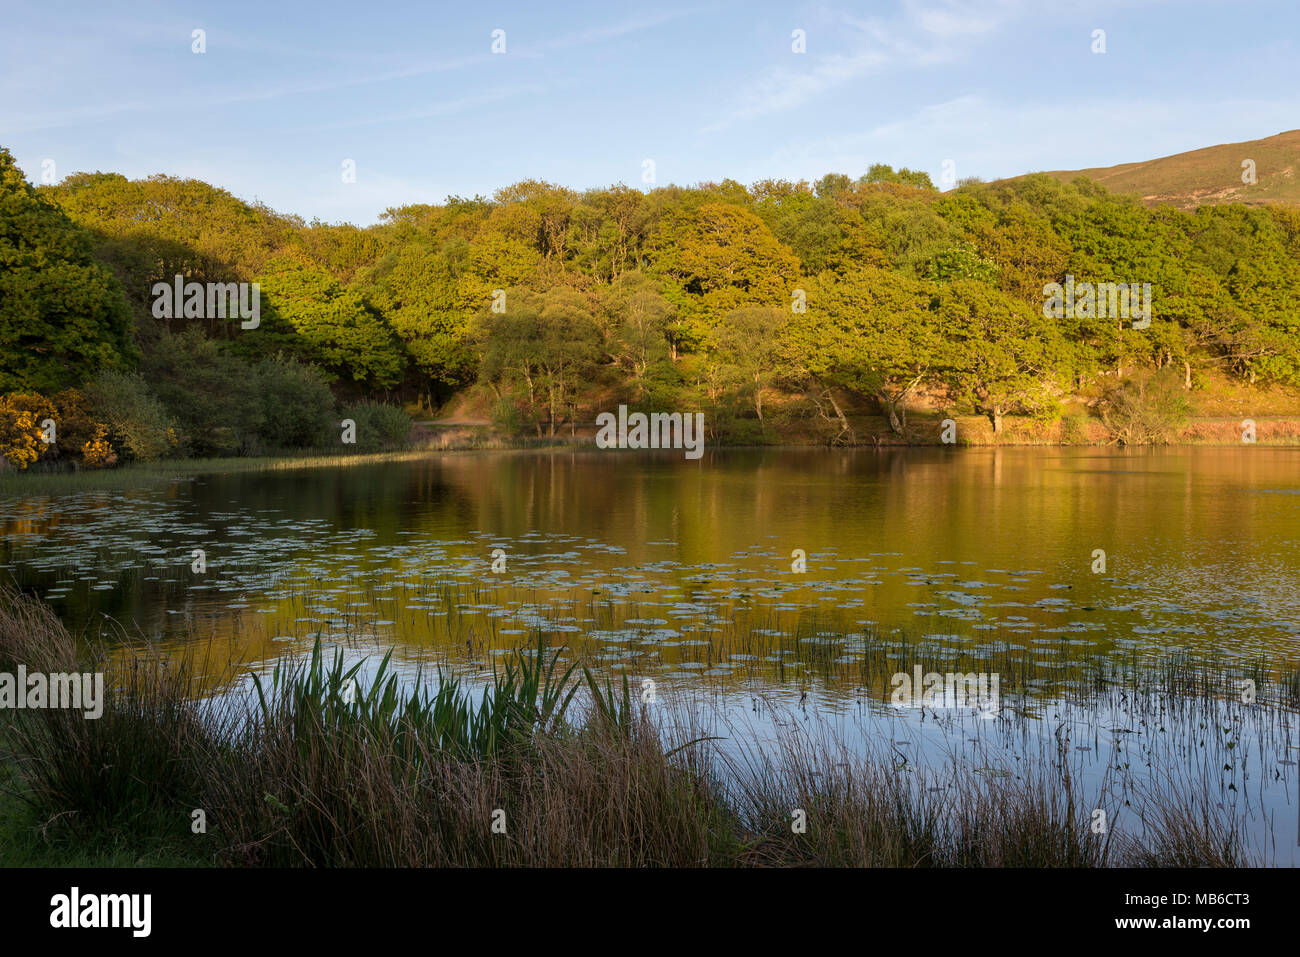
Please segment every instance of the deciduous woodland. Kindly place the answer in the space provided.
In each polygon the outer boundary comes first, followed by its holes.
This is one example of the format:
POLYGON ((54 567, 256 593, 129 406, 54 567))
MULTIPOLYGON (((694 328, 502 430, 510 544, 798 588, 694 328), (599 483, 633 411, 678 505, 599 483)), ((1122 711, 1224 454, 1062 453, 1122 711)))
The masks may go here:
POLYGON ((159 175, 135 182, 115 173, 77 173, 52 186, 31 186, 8 152, 0 151, 0 448, 11 467, 56 458, 88 465, 179 455, 257 454, 285 449, 337 447, 339 418, 357 421, 360 450, 407 443, 411 416, 477 422, 507 436, 572 435, 621 403, 642 412, 705 412, 711 441, 722 443, 936 441, 917 428, 918 415, 968 416, 996 441, 1010 422, 1033 424, 1050 441, 1171 441, 1190 415, 1228 414, 1206 398, 1232 394, 1232 412, 1300 412, 1291 390, 1300 383, 1300 209, 1290 204, 1150 208, 1081 177, 1066 185, 1043 175, 937 191, 926 174, 876 164, 862 177, 830 174, 817 181, 575 190, 539 181, 520 182, 484 196, 388 209, 374 227, 305 222, 198 181, 159 175), (177 276, 200 283, 258 283, 262 305, 257 328, 242 328, 237 314, 157 318, 151 290, 177 276), (1148 284, 1149 326, 1093 307, 1061 309, 1044 290, 1071 284, 1148 284), (59 423, 59 443, 41 442, 38 425, 49 417, 59 423))

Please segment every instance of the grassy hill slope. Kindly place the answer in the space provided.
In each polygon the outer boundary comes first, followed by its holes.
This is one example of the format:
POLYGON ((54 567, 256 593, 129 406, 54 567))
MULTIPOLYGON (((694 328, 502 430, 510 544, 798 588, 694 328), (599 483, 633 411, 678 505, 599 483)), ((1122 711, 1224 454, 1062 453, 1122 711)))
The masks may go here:
POLYGON ((1139 194, 1148 205, 1166 204, 1189 210, 1204 204, 1238 202, 1252 205, 1277 202, 1300 203, 1300 128, 1262 139, 1213 146, 1150 160, 1107 167, 1064 171, 1050 171, 1046 174, 1065 182, 1083 176, 1101 183, 1113 192, 1139 194), (1242 162, 1247 159, 1255 160, 1256 183, 1249 185, 1242 181, 1242 162))

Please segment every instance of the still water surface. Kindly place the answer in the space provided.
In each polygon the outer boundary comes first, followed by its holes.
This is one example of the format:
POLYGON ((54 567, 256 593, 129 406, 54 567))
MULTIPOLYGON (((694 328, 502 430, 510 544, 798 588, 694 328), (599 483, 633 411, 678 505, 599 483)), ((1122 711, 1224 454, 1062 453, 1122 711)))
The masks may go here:
MULTIPOLYGON (((960 730, 889 705, 891 672, 912 673, 913 667, 1000 672, 1010 712, 1055 734, 1060 721, 1076 722, 1081 773, 1103 774, 1136 718, 1108 700, 1062 706, 1063 696, 1096 683, 1097 669, 1131 669, 1175 656, 1284 676, 1300 667, 1300 448, 1133 450, 1101 449, 729 450, 688 462, 677 452, 462 453, 380 465, 204 476, 139 490, 0 498, 0 571, 49 600, 74 630, 113 636, 118 624, 171 646, 200 640, 257 668, 307 647, 317 634, 358 654, 393 647, 406 668, 436 664, 474 680, 535 634, 609 673, 707 699, 730 720, 739 715, 760 731, 813 718, 829 722, 847 739, 881 737, 933 754, 972 753, 1008 722, 962 717, 960 730)), ((1297 731, 1291 706, 1235 712, 1229 700, 1212 702, 1257 763, 1228 771, 1252 796, 1258 837, 1282 845, 1277 862, 1288 863, 1295 844, 1297 731)))

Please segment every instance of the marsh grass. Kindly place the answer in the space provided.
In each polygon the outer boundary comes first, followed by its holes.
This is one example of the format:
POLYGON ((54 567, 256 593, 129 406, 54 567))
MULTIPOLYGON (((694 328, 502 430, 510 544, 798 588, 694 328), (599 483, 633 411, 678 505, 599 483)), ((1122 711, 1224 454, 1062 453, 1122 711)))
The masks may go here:
POLYGON ((579 685, 573 664, 562 670, 540 636, 534 649, 518 652, 478 697, 447 677, 429 694, 420 682, 404 696, 385 656, 368 688, 347 693, 360 665, 346 666, 340 652, 327 662, 317 644, 307 661, 278 666, 268 686, 257 685, 257 708, 236 744, 220 761, 207 794, 219 818, 230 823, 229 861, 246 864, 340 866, 363 865, 567 864, 680 865, 709 862, 712 817, 705 792, 684 772, 670 764, 652 728, 633 714, 625 685, 623 697, 585 672, 585 681, 600 700, 581 724, 567 719, 579 685), (504 832, 494 834, 489 825, 499 809, 504 832))
MULTIPOLYGON (((246 866, 702 866, 1095 867, 1122 865, 1229 866, 1259 862, 1245 847, 1241 810, 1209 771, 1233 743, 1205 746, 1199 776, 1166 771, 1145 794, 1125 783, 1124 803, 1138 827, 1099 834, 1089 828, 1090 811, 1115 797, 1109 778, 1088 794, 1077 784, 1064 734, 1025 748, 1012 767, 988 767, 979 775, 957 762, 916 768, 890 741, 852 749, 829 733, 794 729, 765 744, 738 745, 743 728, 711 729, 693 713, 654 718, 632 697, 625 676, 618 686, 563 656, 539 631, 531 648, 519 648, 480 690, 441 674, 434 690, 399 677, 386 655, 368 678, 337 649, 329 655, 318 640, 310 652, 251 680, 251 692, 197 696, 193 675, 212 663, 163 655, 146 645, 112 659, 102 719, 54 709, 5 713, 6 806, 25 801, 27 829, 54 848, 103 848, 105 860, 174 858, 246 866), (206 834, 189 829, 194 808, 206 813, 206 834), (803 834, 791 828, 795 808, 807 814, 803 834)), ((109 659, 92 645, 87 652, 41 602, 10 588, 0 595, 0 661, 88 671, 109 659)), ((1165 748, 1185 748, 1204 729, 1188 731, 1165 748)), ((1172 723, 1180 712, 1170 707, 1151 715, 1172 723)))
POLYGON ((1144 786, 1146 800, 1137 802, 1149 840, 1129 842, 1129 855, 1135 866, 1156 867, 1222 867, 1261 866, 1266 863, 1262 853, 1251 845, 1232 796, 1223 794, 1213 776, 1203 770, 1199 775, 1175 777, 1163 770, 1158 772, 1154 781, 1144 786))
POLYGON ((0 662, 8 672, 23 663, 30 672, 104 672, 103 714, 97 719, 85 719, 83 709, 48 708, 35 711, 7 711, 0 739, 18 779, 9 793, 45 815, 46 824, 58 821, 69 834, 81 838, 93 834, 110 843, 122 835, 158 831, 181 833, 179 807, 201 807, 201 754, 227 731, 221 723, 233 716, 207 710, 195 692, 191 667, 180 667, 144 646, 128 657, 109 657, 94 645, 74 640, 47 606, 11 588, 0 589, 0 662))
POLYGON ((353 466, 428 458, 427 450, 407 450, 403 451, 372 453, 356 453, 308 451, 296 455, 231 457, 204 459, 176 459, 145 463, 133 463, 112 469, 61 471, 31 469, 20 471, 10 469, 0 470, 0 495, 63 494, 80 491, 119 490, 159 485, 200 475, 353 466))
POLYGON ((747 832, 745 852, 748 862, 784 866, 796 865, 892 867, 1104 867, 1114 862, 1109 839, 1090 831, 1090 810, 1096 805, 1075 792, 1068 774, 1055 773, 1051 764, 1036 764, 1026 773, 1001 772, 975 778, 957 764, 918 772, 900 755, 875 747, 864 756, 828 739, 812 742, 783 738, 774 757, 750 751, 729 763, 728 780, 739 782, 733 797, 747 832), (793 808, 805 813, 804 832, 793 831, 793 808))

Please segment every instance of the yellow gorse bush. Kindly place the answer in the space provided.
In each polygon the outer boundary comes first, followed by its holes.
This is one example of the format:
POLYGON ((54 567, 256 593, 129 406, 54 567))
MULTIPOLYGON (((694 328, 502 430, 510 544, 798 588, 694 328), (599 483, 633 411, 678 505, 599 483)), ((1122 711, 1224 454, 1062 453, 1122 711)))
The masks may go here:
POLYGON ((54 417, 54 407, 47 399, 37 394, 20 394, 0 396, 0 452, 10 464, 19 469, 25 469, 40 456, 45 444, 42 440, 41 420, 54 417))
POLYGON ((95 468, 102 468, 116 463, 116 454, 107 439, 108 431, 107 426, 98 423, 95 427, 95 435, 91 440, 83 444, 81 451, 83 464, 88 467, 95 468))
POLYGON ((51 398, 35 393, 15 393, 0 397, 0 455, 13 467, 23 470, 48 453, 52 457, 59 456, 60 448, 76 450, 84 466, 102 468, 116 463, 116 454, 108 440, 108 427, 91 419, 85 396, 76 389, 68 389, 51 398), (45 420, 52 420, 55 425, 53 442, 46 442, 45 420))

